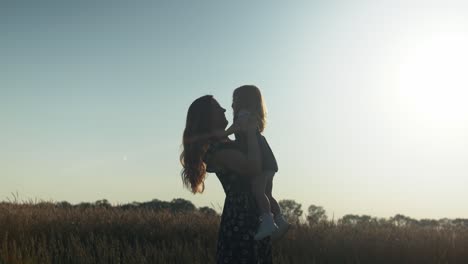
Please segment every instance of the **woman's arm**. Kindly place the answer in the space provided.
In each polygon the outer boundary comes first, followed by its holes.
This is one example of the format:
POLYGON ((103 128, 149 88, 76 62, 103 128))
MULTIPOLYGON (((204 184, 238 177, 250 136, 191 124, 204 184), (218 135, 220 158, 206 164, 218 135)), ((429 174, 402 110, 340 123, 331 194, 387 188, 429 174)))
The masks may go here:
POLYGON ((189 144, 192 143, 199 141, 207 141, 211 138, 215 137, 216 138, 224 138, 236 132, 237 128, 237 124, 232 124, 226 131, 222 130, 218 130, 203 134, 199 135, 196 135, 186 139, 185 142, 189 144))
POLYGON ((234 171, 242 175, 259 175, 261 172, 261 161, 260 150, 256 134, 257 128, 257 123, 255 119, 249 119, 248 123, 243 125, 243 130, 246 131, 248 148, 247 155, 244 154, 238 150, 230 149, 221 150, 215 153, 212 161, 218 166, 225 167, 234 171))

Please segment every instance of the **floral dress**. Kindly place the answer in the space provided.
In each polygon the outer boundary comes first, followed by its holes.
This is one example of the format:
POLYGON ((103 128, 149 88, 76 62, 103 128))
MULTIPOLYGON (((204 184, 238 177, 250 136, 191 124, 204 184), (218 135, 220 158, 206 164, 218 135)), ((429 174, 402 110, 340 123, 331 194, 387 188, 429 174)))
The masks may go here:
POLYGON ((211 156, 217 151, 227 148, 239 149, 239 145, 232 141, 230 142, 219 142, 210 144, 204 159, 207 165, 207 171, 216 174, 222 185, 226 195, 219 230, 217 246, 216 259, 218 264, 224 263, 241 264, 268 264, 272 263, 272 250, 270 236, 264 239, 259 241, 254 240, 255 233, 259 224, 259 218, 256 201, 251 192, 250 182, 247 177, 240 176, 234 171, 224 168, 214 167, 210 162, 211 156))

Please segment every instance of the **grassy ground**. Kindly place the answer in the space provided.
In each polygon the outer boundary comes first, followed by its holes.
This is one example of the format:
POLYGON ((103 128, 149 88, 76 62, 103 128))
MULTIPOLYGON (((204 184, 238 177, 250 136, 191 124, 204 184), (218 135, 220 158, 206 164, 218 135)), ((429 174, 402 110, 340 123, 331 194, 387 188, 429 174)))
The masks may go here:
MULTIPOLYGON (((50 203, 31 204, 9 203, 0 203, 0 263, 14 264, 19 263, 94 263, 214 263, 214 258, 219 216, 201 213, 197 211, 186 213, 174 213, 144 209, 134 209, 126 210, 116 207, 80 208, 70 207, 62 208, 50 203)), ((275 263, 425 263, 468 263, 468 227, 451 227, 439 228, 414 226, 410 227, 398 227, 390 224, 338 225, 328 221, 312 226, 305 224, 295 225, 283 239, 273 244, 275 263)))

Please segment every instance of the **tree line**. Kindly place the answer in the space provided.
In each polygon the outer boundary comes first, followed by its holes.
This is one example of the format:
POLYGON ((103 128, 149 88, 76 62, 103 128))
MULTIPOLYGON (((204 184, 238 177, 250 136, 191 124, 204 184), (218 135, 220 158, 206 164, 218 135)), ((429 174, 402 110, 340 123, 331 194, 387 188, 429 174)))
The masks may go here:
MULTIPOLYGON (((396 214, 395 216, 388 218, 379 218, 368 215, 347 214, 337 220, 335 224, 344 225, 349 225, 353 226, 362 225, 391 225, 401 227, 410 227, 414 226, 439 228, 450 227, 468 227, 468 219, 460 218, 452 219, 444 218, 436 220, 437 219, 422 219, 418 220, 401 214, 396 214)), ((304 221, 310 225, 316 225, 328 223, 335 223, 334 219, 329 220, 326 210, 323 207, 314 205, 310 205, 307 210, 307 214, 304 221)), ((281 200, 279 203, 284 213, 289 221, 295 223, 300 223, 303 212, 301 205, 293 200, 281 200)))
MULTIPOLYGON (((446 218, 438 219, 415 219, 401 214, 397 214, 389 218, 381 218, 365 215, 347 214, 338 219, 330 219, 326 211, 322 206, 312 205, 309 206, 305 215, 301 204, 292 199, 286 199, 278 201, 283 213, 287 220, 294 224, 306 224, 311 225, 330 224, 349 225, 353 226, 362 225, 391 225, 399 227, 409 227, 414 226, 439 228, 450 227, 468 227, 468 219, 461 218, 451 219, 446 218)), ((213 208, 205 206, 197 208, 191 201, 181 198, 176 198, 170 201, 164 201, 157 199, 145 202, 134 202, 125 204, 111 205, 107 199, 98 200, 93 203, 85 202, 73 205, 66 201, 58 202, 54 203, 54 206, 64 208, 93 208, 97 207, 112 208, 118 208, 126 210, 133 209, 165 210, 172 213, 187 212, 198 212, 209 215, 219 215, 213 208)))

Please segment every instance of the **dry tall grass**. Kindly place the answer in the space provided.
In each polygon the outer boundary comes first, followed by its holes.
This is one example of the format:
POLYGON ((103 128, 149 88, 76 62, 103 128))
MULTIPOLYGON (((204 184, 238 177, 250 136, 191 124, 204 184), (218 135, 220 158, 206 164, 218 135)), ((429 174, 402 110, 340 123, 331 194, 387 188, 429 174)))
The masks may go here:
MULTIPOLYGON (((214 257, 219 217, 198 212, 184 213, 171 213, 167 211, 155 211, 147 209, 138 209, 124 210, 116 207, 82 208, 60 208, 51 203, 30 204, 26 203, 0 203, 0 263, 16 264, 59 263, 159 263, 214 263, 214 257)), ((275 263, 438 263, 468 263, 468 228, 462 227, 431 228, 423 227, 398 227, 391 225, 338 225, 328 222, 313 226, 302 224, 295 226, 281 241, 273 243, 275 263)))

